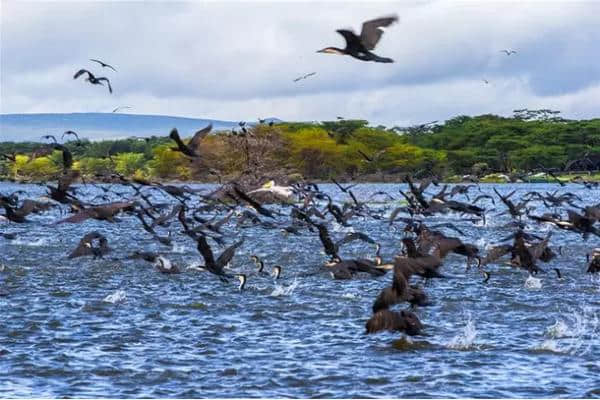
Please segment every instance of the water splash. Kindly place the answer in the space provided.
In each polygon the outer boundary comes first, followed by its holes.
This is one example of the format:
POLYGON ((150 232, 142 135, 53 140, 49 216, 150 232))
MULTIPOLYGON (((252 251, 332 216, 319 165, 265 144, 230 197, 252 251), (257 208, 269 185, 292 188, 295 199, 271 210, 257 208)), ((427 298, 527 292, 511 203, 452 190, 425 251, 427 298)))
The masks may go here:
POLYGON ((526 279, 524 283, 524 287, 528 289, 541 289, 542 287, 542 283, 540 278, 536 278, 531 275, 529 275, 527 279, 526 279))
POLYGON ((47 238, 40 238, 34 241, 30 241, 25 239, 18 238, 13 240, 10 243, 13 245, 23 246, 34 247, 40 247, 49 244, 49 242, 47 238))
POLYGON ((114 304, 124 302, 126 299, 126 292, 120 289, 115 292, 111 294, 106 296, 102 301, 110 303, 114 304))
POLYGON ((583 355, 589 352, 594 344, 596 344, 600 335, 600 316, 594 311, 592 307, 586 306, 580 311, 570 311, 561 315, 555 322, 555 323, 547 328, 545 334, 547 337, 540 345, 537 349, 560 353, 576 355, 583 355))
POLYGON ((298 286, 299 285, 299 281, 295 278, 294 277, 294 281, 288 286, 276 284, 274 289, 271 293, 270 296, 275 297, 283 296, 287 296, 291 295, 298 286))
POLYGON ((174 242, 171 251, 174 253, 183 254, 188 250, 186 245, 174 242))
POLYGON ((474 320, 473 322, 470 312, 466 314, 467 321, 461 333, 460 333, 450 340, 447 346, 449 348, 459 350, 465 350, 470 349, 474 347, 474 342, 477 335, 477 331, 474 320))

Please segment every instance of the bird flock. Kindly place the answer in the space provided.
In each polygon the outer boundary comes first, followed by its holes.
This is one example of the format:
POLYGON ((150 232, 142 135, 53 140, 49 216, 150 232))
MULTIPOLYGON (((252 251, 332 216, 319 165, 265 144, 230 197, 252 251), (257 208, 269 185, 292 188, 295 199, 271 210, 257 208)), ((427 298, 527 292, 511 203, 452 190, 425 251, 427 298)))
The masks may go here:
MULTIPOLYGON (((369 199, 361 199, 352 191, 353 185, 346 186, 332 179, 334 185, 345 198, 337 202, 316 183, 305 181, 279 186, 272 182, 257 190, 250 190, 242 174, 210 192, 115 174, 94 176, 94 181, 105 185, 83 181, 83 186, 91 185, 103 193, 85 200, 78 194, 82 186, 74 184, 82 176, 73 168, 73 158, 67 147, 59 143, 54 135, 45 135, 44 139, 53 141, 43 149, 62 151, 62 169, 54 185, 43 181, 48 193, 41 199, 29 199, 24 191, 0 194, 1 219, 6 223, 33 224, 29 216, 57 208, 70 213, 49 225, 82 224, 95 220, 110 225, 139 223, 139 229, 162 246, 171 246, 177 241, 189 240, 194 244, 204 263, 187 269, 206 271, 227 285, 233 277, 239 280, 238 290, 244 290, 248 281, 267 276, 277 279, 284 277, 288 266, 276 264, 266 272, 264 260, 254 254, 251 259, 255 266, 251 273, 238 269, 234 262, 235 253, 247 243, 242 230, 249 226, 265 230, 279 230, 286 241, 318 240, 323 248, 324 262, 305 274, 327 273, 331 279, 342 281, 360 277, 380 280, 382 289, 373 302, 371 315, 366 317, 365 332, 396 331, 412 336, 422 334, 424 326, 417 314, 419 309, 433 303, 419 280, 451 279, 441 271, 449 253, 465 257, 466 268, 476 267, 484 279, 477 284, 493 284, 491 265, 497 265, 501 257, 509 256, 509 265, 533 275, 546 272, 540 263, 547 263, 563 251, 552 247, 551 238, 556 231, 568 231, 586 240, 591 236, 599 237, 600 204, 588 204, 578 195, 568 192, 543 193, 531 191, 516 199, 516 191, 503 195, 494 188, 492 193, 484 192, 478 184, 449 186, 440 184, 434 175, 418 180, 409 174, 404 177, 405 185, 398 185, 396 197, 391 193, 377 192, 372 196, 384 196, 386 208, 373 208, 369 199), (432 224, 426 220, 434 215, 449 215, 475 226, 484 225, 491 210, 480 205, 483 199, 502 209, 499 215, 510 215, 513 233, 486 250, 460 239, 464 233, 452 223, 432 224), (391 236, 401 231, 394 258, 385 261, 381 255, 381 245, 368 234, 354 230, 339 238, 331 237, 332 224, 350 228, 359 220, 387 226, 391 236), (367 249, 359 258, 346 258, 341 255, 344 246, 357 241, 374 248, 374 255, 367 249), (545 237, 540 236, 527 227, 546 224, 552 228, 545 237), (542 205, 551 212, 535 214, 536 205, 542 205), (437 193, 427 193, 432 186, 440 187, 437 193), (234 229, 235 234, 223 232, 224 226, 234 229), (449 236, 441 230, 454 231, 458 236, 449 236), (408 308, 398 310, 393 307, 407 303, 408 308), (218 255, 217 246, 223 248, 218 255), (166 195, 168 202, 161 201, 166 195)), ((359 36, 350 30, 336 30, 346 41, 346 48, 327 47, 317 52, 350 56, 362 61, 392 63, 392 59, 375 55, 373 51, 383 34, 383 29, 398 21, 397 15, 366 21, 359 36)), ((114 251, 109 237, 95 230, 85 234, 75 248, 65 255, 69 259, 82 257, 105 258, 114 251)), ((192 163, 202 163, 203 155, 199 146, 212 129, 211 125, 197 131, 186 143, 174 127, 169 134, 174 143, 171 151, 180 153, 192 163)), ((160 253, 139 249, 124 257, 149 263, 161 274, 179 274, 185 270, 160 253)), ((74 73, 74 79, 84 76, 89 84, 107 86, 109 93, 113 92, 110 80, 83 68, 74 73)), ((590 249, 587 259, 587 273, 600 273, 600 249, 590 249)), ((118 72, 113 66, 96 59, 89 59, 105 69, 118 72)), ((381 154, 368 155, 360 152, 366 164, 375 161, 381 154)), ((251 134, 251 128, 240 121, 241 135, 251 134)), ((292 81, 299 82, 317 74, 312 72, 300 76, 292 81)), ((71 136, 80 141, 78 133, 68 130, 60 137, 71 136)), ((15 233, 0 233, 4 239, 14 239, 15 233)), ((510 57, 517 51, 506 49, 501 51, 510 57)), ((584 187, 593 194, 595 189, 591 183, 584 187)), ((272 177, 264 176, 261 181, 269 181, 272 177)), ((129 106, 115 107, 114 112, 129 106)), ((555 269, 558 279, 562 271, 555 269)))
MULTIPOLYGON (((234 277, 239 280, 239 290, 245 290, 248 281, 268 277, 279 279, 286 275, 287 266, 278 264, 266 271, 265 261, 253 254, 254 272, 249 272, 234 263, 235 252, 247 244, 242 230, 249 227, 265 230, 280 230, 283 240, 295 241, 301 246, 306 239, 320 242, 324 256, 323 263, 304 275, 324 274, 334 280, 344 281, 359 277, 381 280, 382 290, 372 303, 372 314, 366 321, 366 332, 397 331, 411 336, 422 334, 424 326, 417 314, 419 308, 431 305, 430 296, 417 280, 452 279, 442 272, 445 258, 451 254, 465 257, 466 268, 476 267, 483 277, 479 284, 493 284, 491 267, 508 255, 510 266, 534 275, 547 272, 541 264, 547 263, 562 253, 562 247, 553 248, 551 240, 556 231, 568 231, 583 238, 599 237, 600 204, 589 204, 580 196, 570 192, 545 192, 531 191, 516 198, 516 190, 503 195, 494 188, 486 192, 477 184, 448 186, 440 184, 434 175, 417 181, 408 173, 404 179, 405 185, 398 185, 396 197, 390 192, 376 192, 367 199, 361 199, 353 191, 355 184, 345 185, 332 179, 332 183, 344 199, 336 201, 316 183, 306 181, 280 186, 271 181, 257 190, 248 190, 242 177, 228 181, 209 191, 127 177, 117 174, 95 176, 95 181, 74 185, 80 174, 72 168, 73 161, 69 150, 52 136, 49 148, 62 150, 63 169, 55 185, 43 181, 48 193, 41 198, 27 198, 24 190, 0 195, 0 205, 5 211, 0 219, 17 224, 32 224, 30 216, 58 208, 70 214, 51 223, 48 228, 64 224, 85 224, 92 219, 110 225, 139 223, 139 230, 165 248, 174 245, 177 241, 192 240, 204 263, 183 269, 159 251, 135 250, 123 259, 149 262, 161 274, 178 274, 188 269, 208 272, 227 285, 234 277), (482 227, 492 210, 511 217, 508 227, 514 232, 485 250, 460 238, 465 234, 453 223, 432 224, 426 219, 439 215, 448 215, 460 222, 482 227), (381 245, 368 234, 354 229, 353 223, 367 221, 387 227, 391 235, 401 232, 393 259, 384 260, 381 254, 381 245), (359 258, 342 257, 343 250, 351 242, 361 242, 367 246, 359 258), (102 193, 86 200, 77 193, 85 186, 91 186, 102 193), (334 224, 351 230, 341 237, 335 237, 330 230, 334 224), (542 224, 552 227, 545 236, 539 236, 534 229, 542 224), (371 207, 375 197, 384 198, 385 208, 371 207), (536 204, 552 212, 536 213, 536 204), (495 207, 487 210, 480 204, 484 200, 495 207), (407 303, 408 308, 398 310, 393 307, 407 303), (427 192, 434 186, 440 187, 435 193, 427 192), (443 232, 454 231, 458 236, 450 236, 443 232)), ((65 255, 69 259, 84 257, 103 259, 113 252, 110 238, 96 229, 85 234, 74 249, 65 255)), ((199 144, 210 130, 210 126, 198 131, 186 145, 174 129, 169 135, 176 145, 170 151, 181 153, 192 162, 203 162, 199 144)), ((600 249, 590 249, 587 259, 587 273, 600 273, 600 249)), ((16 233, 1 233, 5 239, 15 239, 16 233)), ((553 268, 559 280, 563 275, 559 269, 553 268)), ((596 188, 584 186, 592 195, 596 188)), ((364 154, 365 163, 374 159, 364 154)))

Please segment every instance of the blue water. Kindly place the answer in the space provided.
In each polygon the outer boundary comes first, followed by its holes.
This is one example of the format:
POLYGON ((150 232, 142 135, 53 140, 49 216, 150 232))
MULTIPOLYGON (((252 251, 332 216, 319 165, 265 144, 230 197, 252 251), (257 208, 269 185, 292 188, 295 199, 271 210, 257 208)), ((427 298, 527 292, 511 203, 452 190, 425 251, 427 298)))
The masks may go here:
MULTIPOLYGON (((236 282, 225 284, 206 272, 187 268, 203 262, 192 240, 181 234, 177 221, 160 233, 172 232, 175 244, 172 248, 156 243, 140 228, 138 220, 126 215, 116 224, 89 220, 81 224, 49 225, 67 212, 65 207, 30 217, 30 224, 0 223, 0 232, 17 232, 16 240, 0 239, 0 263, 6 266, 0 274, 0 397, 471 397, 600 397, 600 279, 585 274, 585 253, 600 245, 597 236, 584 241, 578 234, 556 230, 550 242, 553 248, 563 245, 563 254, 541 267, 549 271, 534 278, 501 262, 486 267, 493 275, 486 285, 475 267, 467 271, 464 257, 449 254, 441 270, 451 278, 433 281, 424 288, 435 305, 415 310, 425 327, 426 336, 407 338, 398 333, 364 334, 374 298, 391 280, 391 274, 379 278, 361 277, 351 281, 334 281, 321 266, 326 259, 316 233, 302 232, 302 236, 284 236, 278 229, 242 228, 233 219, 223 227, 227 244, 244 236, 246 240, 232 261, 232 269, 250 274, 246 291, 238 291, 236 282), (106 235, 114 251, 102 259, 66 257, 84 234, 96 229, 106 235), (178 275, 163 275, 145 261, 122 259, 132 251, 150 249, 159 251, 185 271, 178 275), (261 256, 268 270, 277 263, 284 268, 280 281, 253 274, 252 253, 261 256), (563 271, 560 281, 552 271, 555 266, 563 271)), ((481 202, 488 208, 486 225, 462 222, 456 213, 426 218, 431 223, 453 221, 465 234, 464 239, 483 248, 513 232, 504 226, 510 217, 498 215, 504 206, 481 202)), ((351 220, 353 230, 365 232, 381 243, 385 262, 399 251, 402 223, 394 230, 385 222, 357 217, 351 220)), ((397 197, 399 185, 365 184, 353 189, 360 200, 381 189, 397 197)), ((359 241, 343 247, 342 257, 373 257, 374 248, 359 241)), ((31 199, 46 193, 42 186, 0 184, 1 194, 24 188, 31 199)), ((497 185, 500 192, 556 189, 556 185, 543 184, 497 185)), ((599 190, 590 191, 571 185, 563 189, 581 194, 589 205, 598 201, 599 190)), ((370 203, 388 215, 397 203, 370 203)), ((81 185, 80 196, 89 199, 100 191, 81 185)), ((350 229, 330 224, 333 237, 340 238, 350 229)), ((543 236, 551 227, 531 224, 528 229, 543 236)), ((323 186, 339 199, 345 198, 334 186, 323 186)), ((544 212, 542 203, 533 203, 536 215, 544 212)), ((481 185, 482 192, 492 194, 492 185, 481 185)), ((215 253, 223 251, 211 241, 215 253)), ((451 237, 457 233, 443 229, 451 237)))

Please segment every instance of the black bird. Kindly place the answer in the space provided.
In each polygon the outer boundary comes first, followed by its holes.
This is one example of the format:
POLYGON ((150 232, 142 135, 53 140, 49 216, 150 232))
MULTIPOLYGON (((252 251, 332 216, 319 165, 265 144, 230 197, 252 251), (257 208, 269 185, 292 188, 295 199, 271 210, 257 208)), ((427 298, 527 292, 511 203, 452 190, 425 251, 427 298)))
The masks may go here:
POLYGON ((85 235, 80 241, 77 247, 69 254, 68 258, 74 258, 82 256, 93 255, 93 259, 100 258, 112 250, 109 248, 107 240, 105 236, 95 231, 93 231, 85 235), (98 247, 93 246, 93 240, 98 240, 98 247))
POLYGON ((243 239, 235 243, 228 248, 215 260, 212 250, 204 235, 199 235, 197 238, 197 248, 205 260, 205 265, 201 267, 218 276, 222 281, 226 282, 229 275, 224 272, 224 267, 230 262, 234 255, 236 249, 243 243, 243 239))
POLYGON ((396 331, 400 331, 412 336, 420 334, 423 326, 417 316, 412 312, 403 310, 399 312, 391 311, 386 309, 382 309, 374 314, 366 323, 366 334, 375 333, 383 330, 396 331))
POLYGON ((66 130, 61 137, 61 139, 64 139, 64 136, 67 135, 71 135, 76 137, 77 141, 80 141, 80 139, 77 133, 71 130, 66 130))
POLYGON ((87 73, 88 75, 89 76, 85 79, 92 84, 97 85, 103 85, 102 81, 106 82, 110 93, 112 93, 112 87, 111 87, 109 79, 105 77, 95 77, 92 73, 85 69, 80 69, 80 70, 76 72, 73 78, 73 79, 77 79, 80 76, 87 73))
POLYGON ((98 63, 103 67, 107 67, 111 69, 116 72, 118 71, 114 68, 114 67, 99 60, 95 59, 91 59, 89 60, 98 63))
POLYGON ((54 135, 47 134, 49 135, 45 135, 41 137, 42 139, 47 140, 52 139, 54 143, 57 143, 57 141, 54 135))
POLYGON ((209 134, 212 129, 212 124, 209 124, 208 126, 196 132, 193 137, 187 145, 183 143, 180 137, 176 128, 173 128, 170 133, 169 137, 175 141, 178 147, 172 147, 171 150, 180 152, 190 157, 194 158, 198 158, 200 156, 197 152, 200 141, 209 134))
POLYGON ((360 36, 356 35, 352 30, 340 29, 335 31, 343 36, 346 42, 346 47, 342 49, 334 47, 327 47, 316 52, 323 53, 345 55, 349 55, 357 59, 364 61, 370 61, 386 63, 393 63, 392 59, 378 56, 371 52, 379 41, 383 33, 382 27, 386 27, 398 21, 398 17, 395 15, 387 17, 384 17, 368 21, 363 23, 360 36))

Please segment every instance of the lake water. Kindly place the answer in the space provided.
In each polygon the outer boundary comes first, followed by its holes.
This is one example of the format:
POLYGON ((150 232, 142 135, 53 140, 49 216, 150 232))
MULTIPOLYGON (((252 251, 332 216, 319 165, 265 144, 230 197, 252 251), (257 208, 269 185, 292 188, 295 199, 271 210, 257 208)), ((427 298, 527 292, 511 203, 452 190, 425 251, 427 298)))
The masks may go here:
MULTIPOLYGON (((243 236, 247 238, 233 259, 232 268, 250 274, 245 292, 237 291, 237 281, 225 284, 209 273, 189 269, 178 275, 163 275, 145 261, 122 259, 134 250, 158 250, 183 269, 203 262, 192 240, 181 234, 178 222, 160 232, 172 231, 175 246, 160 245, 139 228, 139 220, 125 215, 118 224, 89 220, 81 224, 49 225, 61 217, 59 209, 30 217, 31 223, 19 224, 0 222, 0 232, 17 232, 16 240, 0 239, 0 262, 6 266, 0 274, 0 397, 472 397, 600 397, 600 279, 586 274, 585 254, 600 244, 599 238, 591 236, 586 242, 576 233, 558 231, 551 237, 552 248, 563 246, 562 255, 541 267, 550 272, 532 277, 501 262, 485 267, 493 274, 486 285, 475 267, 467 271, 464 256, 448 255, 441 270, 451 278, 432 281, 425 288, 434 305, 415 311, 425 326, 426 335, 407 339, 400 333, 365 334, 365 321, 370 317, 372 303, 381 289, 391 283, 391 273, 380 278, 362 277, 349 281, 333 281, 321 265, 326 259, 317 235, 304 230, 301 236, 283 236, 279 229, 237 228, 233 218, 223 229, 227 243, 243 236), (83 235, 94 229, 106 235, 113 251, 103 259, 66 258, 83 235), (275 263, 284 266, 281 280, 255 275, 250 255, 260 255, 269 270, 275 263), (563 279, 557 279, 553 267, 561 268, 563 279)), ((453 221, 465 234, 463 239, 483 249, 511 233, 508 216, 497 216, 505 207, 481 202, 488 209, 486 225, 461 222, 457 213, 426 218, 432 223, 453 221)), ((354 217, 351 229, 330 223, 331 235, 338 239, 351 230, 365 232, 382 244, 383 260, 390 261, 400 248, 401 229, 389 229, 387 222, 354 217)), ((551 184, 496 185, 503 194, 517 188, 517 196, 533 189, 571 191, 583 196, 587 204, 598 203, 600 190, 588 191, 572 184, 563 189, 551 184)), ((380 189, 398 198, 399 185, 364 184, 353 189, 359 200, 380 189)), ((373 247, 359 241, 343 247, 342 257, 373 257, 373 247)), ((46 193, 42 186, 0 184, 1 194, 24 188, 31 199, 46 193)), ((90 198, 101 192, 91 186, 80 186, 81 198, 90 198)), ((544 236, 550 227, 531 223, 527 229, 544 236)), ((372 208, 392 210, 397 203, 372 203, 372 208)), ((322 185, 328 191, 344 198, 334 186, 322 185)), ((481 192, 492 194, 493 185, 481 185, 481 192)), ((544 209, 538 201, 534 214, 541 214, 544 209)), ((216 254, 223 251, 212 241, 216 254)), ((451 237, 457 233, 443 229, 451 237)))

